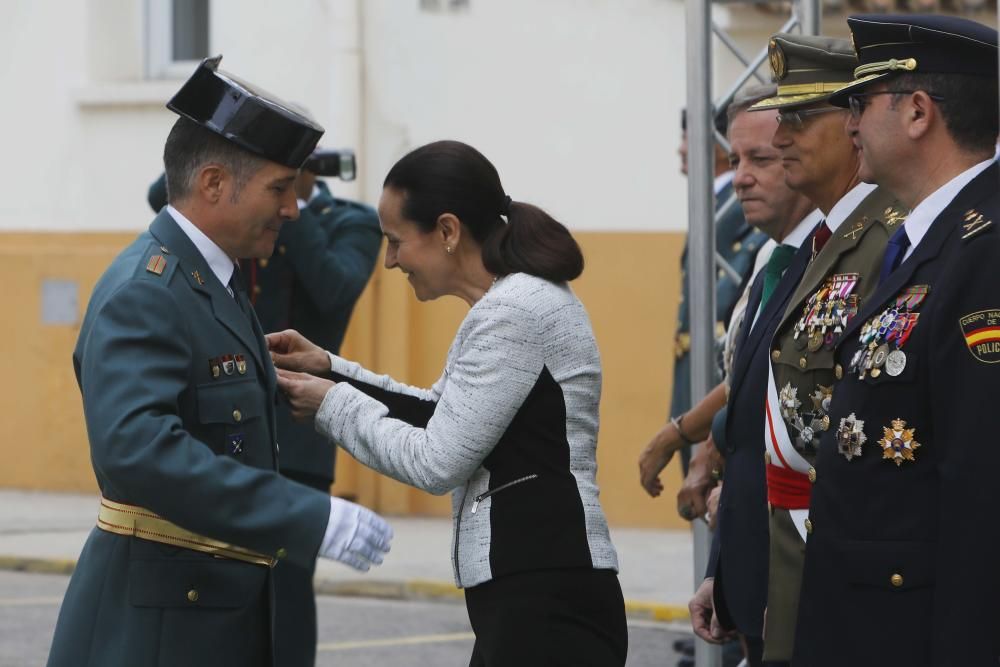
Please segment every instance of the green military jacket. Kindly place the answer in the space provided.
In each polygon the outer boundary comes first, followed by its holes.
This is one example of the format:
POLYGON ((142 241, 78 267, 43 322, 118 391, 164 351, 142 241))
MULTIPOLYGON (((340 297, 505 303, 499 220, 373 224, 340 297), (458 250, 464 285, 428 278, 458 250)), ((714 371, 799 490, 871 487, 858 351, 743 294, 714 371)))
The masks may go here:
MULTIPOLYGON (((169 213, 162 210, 149 229, 119 255, 95 286, 72 359, 81 391, 93 467, 102 495, 112 501, 140 506, 193 533, 275 557, 309 568, 314 563, 329 518, 329 497, 279 476, 276 471, 275 377, 258 322, 243 311, 169 213)), ((94 528, 85 545, 63 601, 48 664, 52 667, 88 667, 270 665, 272 570, 266 567, 94 528)))
POLYGON ((905 218, 893 196, 881 189, 875 189, 847 216, 807 268, 775 332, 771 347, 773 383, 769 388, 767 444, 769 499, 778 506, 771 508, 770 533, 770 556, 765 660, 790 661, 805 545, 800 535, 809 528, 803 512, 788 511, 775 501, 775 487, 784 487, 783 478, 775 468, 796 469, 806 494, 817 473, 812 466, 822 433, 837 426, 830 424, 827 416, 834 387, 845 371, 835 363, 835 345, 848 322, 876 289, 887 239, 905 218), (785 433, 792 452, 776 444, 785 433))

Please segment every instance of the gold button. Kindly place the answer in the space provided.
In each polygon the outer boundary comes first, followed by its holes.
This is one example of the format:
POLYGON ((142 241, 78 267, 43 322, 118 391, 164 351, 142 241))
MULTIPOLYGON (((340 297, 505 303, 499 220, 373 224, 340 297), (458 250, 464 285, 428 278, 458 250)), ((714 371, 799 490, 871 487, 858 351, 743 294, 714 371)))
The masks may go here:
POLYGON ((890 582, 893 587, 902 587, 904 580, 901 574, 895 573, 890 578, 890 582))
POLYGON ((192 589, 187 592, 187 598, 191 603, 199 601, 199 593, 197 589, 192 589))
POLYGON ((269 260, 266 258, 262 258, 258 260, 259 267, 261 268, 265 268, 268 266, 269 260))
POLYGON ((816 470, 814 467, 810 467, 808 471, 808 478, 811 483, 815 483, 817 477, 816 470))
POLYGON ((771 356, 772 360, 776 361, 779 360, 780 356, 780 350, 776 349, 772 351, 771 356))
POLYGON ((724 270, 723 269, 719 269, 718 274, 718 278, 721 279, 725 278, 726 274, 724 270))
POLYGON ((278 559, 282 559, 286 557, 287 557, 287 550, 284 548, 279 548, 276 552, 276 556, 278 559))
POLYGON ((253 288, 253 292, 255 295, 259 295, 261 293, 262 289, 259 285, 254 285, 253 288))
POLYGON ((835 367, 835 375, 837 379, 842 379, 843 375, 843 367, 839 364, 838 363, 835 367))
POLYGON ((764 457, 765 463, 769 465, 770 463, 771 465, 772 458, 770 452, 765 452, 764 457))
POLYGON ((738 252, 742 249, 742 245, 740 241, 737 241, 732 244, 732 248, 733 252, 738 252))
POLYGON ((242 418, 242 414, 240 410, 239 409, 235 409, 232 414, 233 419, 237 422, 241 422, 242 418))
POLYGON ((286 246, 282 245, 279 245, 277 249, 279 253, 279 254, 284 255, 286 254, 287 250, 286 246))
POLYGON ((813 525, 810 519, 807 518, 804 523, 805 529, 806 527, 807 534, 812 534, 813 530, 813 525))
POLYGON ((806 358, 805 357, 801 357, 799 361, 799 367, 805 369, 807 365, 807 363, 808 363, 806 358))

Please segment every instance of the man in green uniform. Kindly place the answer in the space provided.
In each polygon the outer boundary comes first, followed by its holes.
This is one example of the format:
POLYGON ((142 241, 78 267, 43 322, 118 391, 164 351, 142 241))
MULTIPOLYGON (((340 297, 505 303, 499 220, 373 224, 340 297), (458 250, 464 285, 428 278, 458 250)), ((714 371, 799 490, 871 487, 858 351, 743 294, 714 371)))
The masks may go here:
POLYGON ((859 180, 859 154, 845 129, 848 111, 829 105, 829 95, 852 81, 857 59, 848 40, 778 33, 769 42, 769 56, 773 79, 778 85, 777 96, 757 103, 751 110, 765 114, 779 113, 773 145, 781 151, 787 184, 813 201, 823 213, 826 220, 814 236, 813 256, 778 325, 773 338, 764 430, 770 537, 767 606, 763 659, 769 664, 787 664, 791 659, 795 620, 804 557, 810 485, 816 474, 812 467, 820 435, 831 427, 827 413, 834 388, 844 371, 835 367, 833 349, 839 335, 876 287, 880 263, 889 236, 902 218, 893 195, 859 180))
MULTIPOLYGON (((282 226, 271 257, 241 259, 240 264, 254 310, 265 334, 292 328, 334 353, 338 352, 353 309, 373 271, 381 244, 381 231, 375 210, 363 204, 334 197, 325 183, 304 166, 294 183, 299 212, 297 223, 282 226)), ((290 564, 275 571, 275 596, 278 613, 275 630, 275 654, 281 667, 309 667, 315 663, 317 636, 316 606, 313 585, 314 567, 304 568, 290 564)), ((278 466, 282 475, 328 494, 334 480, 336 445, 316 432, 311 422, 294 421, 286 402, 279 400, 276 410, 277 437, 280 447, 278 466)), ((149 187, 148 200, 154 211, 160 211, 168 201, 164 175, 149 187)))
POLYGON ((116 258, 94 289, 72 360, 82 395, 93 465, 102 496, 97 522, 83 550, 63 602, 48 663, 52 667, 273 665, 273 572, 287 561, 308 568, 319 554, 363 570, 380 563, 391 538, 391 528, 370 511, 278 476, 274 404, 276 379, 260 326, 253 314, 236 259, 270 256, 282 225, 298 218, 292 182, 323 131, 316 123, 217 68, 220 57, 204 61, 167 106, 180 115, 163 149, 171 203, 141 236, 116 258))

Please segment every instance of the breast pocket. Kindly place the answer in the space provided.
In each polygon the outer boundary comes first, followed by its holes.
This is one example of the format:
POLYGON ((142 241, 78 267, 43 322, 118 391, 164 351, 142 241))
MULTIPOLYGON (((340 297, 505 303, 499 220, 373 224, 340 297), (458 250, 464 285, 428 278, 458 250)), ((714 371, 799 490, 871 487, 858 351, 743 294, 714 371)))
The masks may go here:
POLYGON ((266 391, 254 378, 249 378, 230 382, 202 384, 196 388, 198 419, 214 450, 239 459, 244 459, 251 444, 268 441, 267 427, 264 418, 266 411, 266 391))

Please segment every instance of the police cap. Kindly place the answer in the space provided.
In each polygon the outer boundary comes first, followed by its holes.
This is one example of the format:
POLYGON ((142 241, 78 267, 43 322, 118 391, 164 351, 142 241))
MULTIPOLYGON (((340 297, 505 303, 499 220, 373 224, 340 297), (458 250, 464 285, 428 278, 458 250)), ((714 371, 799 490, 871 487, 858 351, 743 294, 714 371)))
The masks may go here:
POLYGON ((959 74, 995 78, 998 74, 997 49, 997 30, 979 23, 958 17, 921 14, 901 15, 858 15, 849 17, 848 22, 859 61, 854 82, 831 97, 831 104, 847 107, 849 95, 881 79, 896 74, 912 72, 918 73, 959 74))

